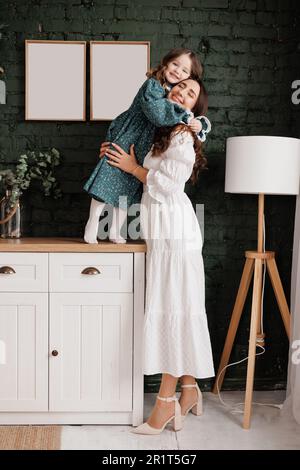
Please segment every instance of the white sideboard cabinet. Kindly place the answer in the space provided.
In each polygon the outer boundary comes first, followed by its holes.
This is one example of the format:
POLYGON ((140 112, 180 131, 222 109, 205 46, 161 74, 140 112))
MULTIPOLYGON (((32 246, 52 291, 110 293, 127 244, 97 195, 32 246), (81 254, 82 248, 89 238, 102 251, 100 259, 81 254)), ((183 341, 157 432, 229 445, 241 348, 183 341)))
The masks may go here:
POLYGON ((106 242, 89 245, 79 239, 47 238, 26 238, 18 240, 0 240, 0 424, 128 424, 139 425, 143 419, 142 339, 145 295, 145 259, 146 245, 143 240, 121 244, 106 242))

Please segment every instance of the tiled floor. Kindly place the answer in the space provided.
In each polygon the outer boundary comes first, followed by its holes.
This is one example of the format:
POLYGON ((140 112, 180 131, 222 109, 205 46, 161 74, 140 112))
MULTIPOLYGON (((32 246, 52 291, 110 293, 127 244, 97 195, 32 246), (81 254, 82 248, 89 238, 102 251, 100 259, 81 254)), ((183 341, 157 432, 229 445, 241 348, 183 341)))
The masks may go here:
MULTIPOLYGON (((80 426, 64 426, 62 436, 62 449, 94 449, 109 450, 120 449, 124 450, 137 449, 174 449, 190 450, 213 449, 300 449, 300 426, 292 419, 281 416, 281 411, 277 408, 266 406, 253 406, 251 427, 248 431, 242 428, 242 414, 233 414, 225 409, 216 396, 210 393, 204 393, 204 412, 202 416, 196 417, 190 413, 186 419, 184 427, 181 431, 175 433, 171 428, 165 429, 161 435, 155 436, 148 436, 136 435, 130 432, 131 426, 102 425, 80 426)), ((285 394, 284 390, 274 392, 255 392, 253 401, 267 403, 275 403, 280 404, 284 400, 285 394)), ((243 392, 222 392, 222 398, 230 405, 243 401, 244 396, 243 392)), ((155 394, 147 394, 145 396, 145 420, 149 414, 155 400, 155 394)))

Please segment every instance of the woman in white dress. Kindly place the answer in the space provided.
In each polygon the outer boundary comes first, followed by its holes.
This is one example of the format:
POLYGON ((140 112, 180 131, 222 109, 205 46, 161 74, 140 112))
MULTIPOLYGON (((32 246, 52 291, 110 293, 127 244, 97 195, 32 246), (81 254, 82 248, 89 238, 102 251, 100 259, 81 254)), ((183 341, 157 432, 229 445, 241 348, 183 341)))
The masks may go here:
MULTIPOLYGON (((144 353, 143 372, 147 375, 162 373, 162 380, 155 405, 148 420, 132 431, 141 434, 159 434, 169 422, 173 421, 174 430, 179 430, 182 426, 183 419, 190 410, 197 415, 202 414, 202 396, 195 378, 205 378, 215 376, 205 306, 205 282, 202 249, 203 243, 199 224, 190 200, 184 191, 185 182, 190 178, 195 184, 200 170, 205 167, 206 160, 202 154, 201 143, 187 125, 180 124, 172 128, 158 128, 153 146, 145 158, 143 167, 137 164, 132 146, 129 155, 115 144, 115 151, 109 149, 108 143, 102 143, 100 156, 104 153, 110 157, 110 164, 132 174, 144 183, 140 217, 142 233, 147 244, 146 265, 146 306, 145 310, 143 348, 144 353), (175 394, 178 377, 181 384, 181 394, 179 402, 175 394)), ((205 114, 207 107, 207 96, 202 82, 191 79, 187 79, 174 86, 167 98, 178 103, 195 114, 205 114)))

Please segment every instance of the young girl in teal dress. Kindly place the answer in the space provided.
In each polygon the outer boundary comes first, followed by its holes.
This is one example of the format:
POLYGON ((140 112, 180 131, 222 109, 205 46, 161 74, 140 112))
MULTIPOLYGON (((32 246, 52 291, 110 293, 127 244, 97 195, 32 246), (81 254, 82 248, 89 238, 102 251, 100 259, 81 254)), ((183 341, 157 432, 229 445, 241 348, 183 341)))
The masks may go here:
MULTIPOLYGON (((174 85, 183 80, 189 78, 201 79, 202 75, 202 66, 197 57, 191 50, 183 48, 171 50, 162 60, 160 65, 146 74, 148 78, 140 88, 129 109, 118 116, 110 125, 105 140, 119 145, 128 154, 132 143, 138 163, 142 166, 145 157, 152 146, 156 127, 173 126, 181 122, 189 124, 200 140, 204 141, 211 127, 208 119, 204 116, 198 116, 194 118, 193 113, 188 111, 178 103, 167 100, 166 95, 174 85)), ((125 239, 120 235, 120 231, 127 214, 127 208, 136 203, 140 203, 143 190, 143 186, 138 179, 107 163, 108 158, 106 154, 99 162, 83 187, 92 198, 90 208, 89 218, 85 228, 84 239, 87 243, 97 243, 97 235, 100 216, 107 202, 113 206, 113 217, 108 239, 116 243, 126 243, 125 239)))

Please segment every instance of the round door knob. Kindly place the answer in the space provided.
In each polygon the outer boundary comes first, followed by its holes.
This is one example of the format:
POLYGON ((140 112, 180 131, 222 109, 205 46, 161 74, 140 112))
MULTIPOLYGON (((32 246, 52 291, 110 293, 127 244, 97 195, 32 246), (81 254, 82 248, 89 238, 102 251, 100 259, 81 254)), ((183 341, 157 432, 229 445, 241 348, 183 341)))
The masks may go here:
POLYGON ((53 350, 52 352, 52 356, 58 356, 58 351, 57 350, 53 350))

